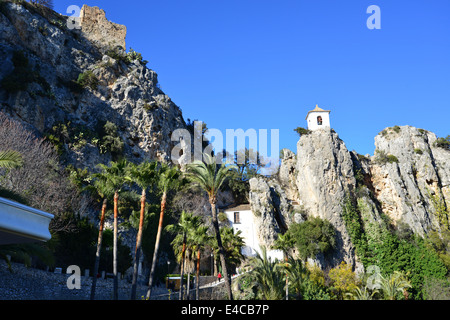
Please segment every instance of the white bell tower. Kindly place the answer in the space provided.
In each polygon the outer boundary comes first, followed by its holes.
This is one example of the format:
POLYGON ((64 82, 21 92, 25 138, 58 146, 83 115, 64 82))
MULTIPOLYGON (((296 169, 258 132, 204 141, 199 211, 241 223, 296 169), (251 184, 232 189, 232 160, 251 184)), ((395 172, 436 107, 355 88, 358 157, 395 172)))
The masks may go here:
POLYGON ((331 128, 330 123, 330 110, 324 110, 320 108, 316 104, 316 108, 313 110, 309 111, 306 117, 307 125, 308 125, 308 129, 313 131, 316 130, 326 128, 330 129, 331 128))

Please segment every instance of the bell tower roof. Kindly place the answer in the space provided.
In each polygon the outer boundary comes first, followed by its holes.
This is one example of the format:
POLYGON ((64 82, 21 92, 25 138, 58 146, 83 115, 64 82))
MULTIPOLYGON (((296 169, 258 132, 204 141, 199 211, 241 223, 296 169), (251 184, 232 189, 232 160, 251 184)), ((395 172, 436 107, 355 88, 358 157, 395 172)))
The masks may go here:
POLYGON ((314 110, 309 111, 306 117, 306 119, 307 119, 310 113, 315 112, 325 112, 329 113, 332 111, 328 110, 325 110, 321 108, 316 104, 316 106, 314 110))

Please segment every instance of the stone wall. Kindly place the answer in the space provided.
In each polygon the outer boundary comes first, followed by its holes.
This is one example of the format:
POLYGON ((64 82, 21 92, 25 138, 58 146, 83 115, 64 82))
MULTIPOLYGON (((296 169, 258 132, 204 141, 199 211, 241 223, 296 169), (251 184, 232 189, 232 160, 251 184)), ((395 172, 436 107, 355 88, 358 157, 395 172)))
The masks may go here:
POLYGON ((104 47, 111 47, 120 46, 124 49, 126 49, 125 39, 127 30, 126 26, 114 23, 107 20, 105 11, 97 7, 90 7, 84 4, 80 13, 80 20, 82 31, 86 37, 88 39, 95 44, 104 47))

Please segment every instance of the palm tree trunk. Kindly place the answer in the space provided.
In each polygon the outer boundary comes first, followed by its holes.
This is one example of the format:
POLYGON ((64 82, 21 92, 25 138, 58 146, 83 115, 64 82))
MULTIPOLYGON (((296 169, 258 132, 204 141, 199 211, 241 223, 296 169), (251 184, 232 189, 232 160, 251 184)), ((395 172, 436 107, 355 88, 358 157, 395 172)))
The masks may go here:
POLYGON ((159 222, 156 239, 155 246, 152 263, 151 272, 150 272, 148 288, 147 295, 147 299, 150 299, 155 271, 156 267, 158 254, 163 223, 164 214, 166 205, 167 195, 165 191, 162 196, 161 205, 160 217, 159 222))
POLYGON ((118 201, 119 195, 117 190, 114 195, 114 228, 113 249, 113 275, 114 279, 113 288, 113 298, 114 300, 118 300, 118 287, 117 266, 117 256, 118 228, 118 201))
POLYGON ((228 275, 228 272, 225 259, 225 252, 222 244, 218 222, 217 215, 216 204, 214 200, 210 199, 211 208, 212 212, 212 220, 216 237, 219 251, 219 255, 226 287, 228 294, 229 299, 233 301, 233 297, 232 295, 230 279, 228 275))
POLYGON ((199 277, 200 265, 201 251, 202 250, 198 249, 197 254, 197 260, 196 277, 196 300, 199 300, 199 277))
POLYGON ((213 275, 217 277, 218 273, 217 259, 215 254, 213 254, 213 259, 214 269, 214 273, 213 275))
POLYGON ((104 224, 105 214, 107 204, 107 200, 106 197, 103 201, 101 212, 101 216, 99 230, 97 249, 93 274, 93 278, 91 290, 90 300, 94 300, 95 298, 95 294, 97 278, 98 270, 99 269, 100 255, 102 243, 103 231, 104 224))
POLYGON ((136 246, 135 255, 133 275, 131 294, 131 300, 135 300, 136 298, 137 279, 138 275, 138 266, 140 258, 142 239, 142 238, 144 219, 145 208, 146 194, 145 188, 143 188, 141 197, 141 201, 140 220, 139 225, 136 242, 136 246))
MULTIPOLYGON (((285 290, 286 298, 284 299, 288 300, 289 293, 288 284, 288 274, 286 271, 285 275, 286 279, 286 285, 285 290)), ((288 259, 287 254, 284 253, 284 259, 286 263, 287 266, 288 259)))
POLYGON ((181 301, 183 297, 183 285, 184 267, 185 263, 184 262, 186 247, 186 234, 185 232, 184 237, 183 244, 181 262, 180 283, 179 300, 181 301))
POLYGON ((189 269, 187 279, 187 289, 186 300, 190 300, 190 273, 191 275, 190 266, 189 269))

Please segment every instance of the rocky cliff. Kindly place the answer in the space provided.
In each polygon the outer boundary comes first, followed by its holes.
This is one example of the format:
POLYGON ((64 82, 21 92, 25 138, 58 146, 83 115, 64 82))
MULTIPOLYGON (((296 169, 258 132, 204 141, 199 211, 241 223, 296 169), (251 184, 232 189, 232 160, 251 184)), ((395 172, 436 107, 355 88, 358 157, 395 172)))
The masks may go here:
POLYGON ((83 6, 81 18, 81 28, 68 28, 67 17, 40 6, 18 1, 1 1, 0 10, 0 110, 27 124, 40 135, 47 136, 57 145, 67 162, 81 168, 87 167, 92 169, 98 163, 108 163, 118 151, 131 161, 147 159, 169 160, 172 145, 170 137, 173 130, 186 127, 181 111, 159 87, 156 73, 147 67, 145 62, 137 52, 124 52, 126 27, 107 21, 104 10, 83 6), (116 150, 110 150, 102 142, 106 122, 114 124, 108 128, 122 141, 116 150))
POLYGON ((336 229, 336 249, 326 260, 318 256, 322 267, 335 266, 343 260, 357 268, 361 266, 355 253, 355 248, 343 217, 343 203, 348 196, 356 199, 361 220, 364 221, 364 228, 369 229, 373 224, 383 225, 387 219, 392 228, 406 228, 419 235, 423 236, 432 229, 439 230, 444 224, 448 224, 449 190, 450 151, 436 146, 437 135, 428 131, 407 126, 387 128, 375 137, 375 151, 373 156, 363 156, 349 150, 333 129, 317 130, 301 136, 297 145, 297 155, 288 150, 283 150, 280 169, 277 175, 268 179, 253 179, 250 184, 250 201, 253 212, 258 212, 264 228, 258 228, 260 240, 263 244, 271 245, 276 238, 278 233, 283 232, 281 219, 287 227, 294 222, 301 223, 305 218, 318 217, 330 221, 336 229), (279 207, 280 199, 288 205, 279 207))

